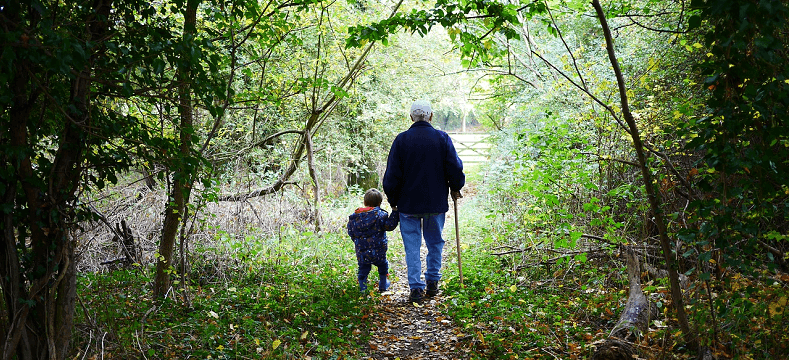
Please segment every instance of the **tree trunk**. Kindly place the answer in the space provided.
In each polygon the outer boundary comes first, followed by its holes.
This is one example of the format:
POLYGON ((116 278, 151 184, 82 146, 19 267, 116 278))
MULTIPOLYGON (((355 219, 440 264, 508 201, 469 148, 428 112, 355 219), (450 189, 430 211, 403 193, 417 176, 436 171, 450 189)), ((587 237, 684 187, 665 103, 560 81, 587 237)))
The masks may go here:
POLYGON ((316 234, 320 233, 321 229, 320 197, 320 189, 314 162, 314 157, 312 137, 310 131, 305 131, 305 140, 308 162, 308 170, 314 185, 314 202, 315 230, 316 234))
POLYGON ((55 314, 53 334, 54 338, 54 349, 58 355, 57 359, 64 359, 69 352, 69 346, 71 339, 75 310, 76 298, 76 259, 74 249, 76 244, 72 241, 67 242, 65 252, 65 256, 68 261, 61 267, 62 279, 57 288, 57 298, 55 299, 52 311, 55 314))
POLYGON ((174 183, 173 187, 165 207, 165 216, 163 225, 162 236, 159 246, 159 254, 154 285, 154 294, 158 297, 164 297, 167 293, 171 285, 170 272, 173 262, 173 255, 175 240, 180 223, 181 216, 185 208, 184 184, 182 179, 178 179, 174 183))
MULTIPOLYGON (((68 102, 63 104, 64 118, 60 119, 63 128, 57 138, 57 147, 51 167, 45 173, 40 166, 34 166, 30 151, 22 150, 3 155, 3 160, 15 173, 3 178, 5 191, 2 195, 4 204, 14 209, 13 213, 4 212, 1 225, 3 244, 0 248, 0 276, 8 320, 3 332, 2 359, 64 359, 68 355, 73 324, 76 293, 76 259, 70 231, 74 225, 76 192, 81 182, 82 164, 87 146, 88 135, 84 129, 92 126, 89 102, 94 57, 73 69, 68 102), (26 259, 24 268, 20 261, 26 259)), ((9 142, 15 149, 31 149, 30 138, 32 109, 41 104, 37 100, 42 84, 34 84, 31 78, 49 76, 21 56, 15 63, 16 71, 11 81, 15 93, 8 115, 9 142)), ((84 41, 88 43, 102 40, 109 27, 107 19, 111 12, 112 0, 97 0, 92 3, 92 14, 85 19, 84 41)), ((5 28, 18 26, 26 22, 19 17, 13 1, 6 12, 12 19, 2 19, 5 28)), ((39 12, 28 13, 30 23, 37 23, 39 12)))
MULTIPOLYGON (((13 213, 3 212, 3 243, 0 267, 0 281, 2 285, 6 313, 8 322, 4 328, 3 359, 8 359, 16 354, 23 358, 30 358, 17 353, 19 342, 24 332, 24 327, 30 307, 21 301, 27 298, 27 289, 22 279, 21 269, 17 244, 17 237, 24 238, 27 234, 23 232, 15 234, 20 231, 14 228, 13 213)), ((12 85, 17 91, 13 104, 9 112, 10 120, 10 142, 13 146, 22 147, 27 146, 28 139, 26 129, 31 110, 35 102, 35 96, 29 93, 30 89, 28 74, 20 70, 13 76, 12 85)), ((4 162, 8 164, 14 164, 16 168, 16 176, 12 179, 6 178, 6 191, 3 197, 4 204, 14 204, 20 186, 28 199, 32 195, 37 193, 32 185, 23 180, 32 179, 33 173, 29 156, 25 156, 15 161, 8 154, 4 154, 4 162)), ((36 226, 35 218, 29 218, 36 214, 33 210, 24 215, 31 227, 36 226)), ((34 195, 32 204, 28 200, 28 208, 36 208, 39 199, 34 195)), ((20 64, 19 68, 25 68, 27 64, 20 64)))
MULTIPOLYGON (((0 282, 4 299, 5 313, 7 320, 3 328, 3 360, 15 354, 29 308, 19 300, 25 298, 26 288, 23 283, 16 236, 23 237, 15 227, 14 213, 3 211, 2 215, 3 245, 0 249, 0 282)), ((15 64, 18 71, 12 76, 9 86, 16 91, 8 112, 9 142, 13 147, 24 148, 28 146, 27 123, 37 98, 36 94, 31 88, 29 73, 32 64, 20 59, 15 64)), ((3 204, 14 207, 21 186, 27 198, 36 193, 32 184, 19 181, 31 177, 32 171, 29 155, 4 153, 2 157, 3 163, 15 168, 15 174, 3 177, 4 192, 3 197, 3 204)), ((19 4, 9 3, 8 19, 0 17, 3 27, 13 31, 17 30, 15 25, 21 22, 19 4)), ((28 204, 29 209, 37 204, 28 204)), ((35 225, 30 219, 28 223, 35 225)))
POLYGON ((625 253, 627 264, 629 287, 628 300, 617 323, 611 331, 608 338, 595 344, 596 349, 591 359, 596 360, 617 360, 622 359, 632 360, 637 353, 635 349, 629 342, 637 339, 648 330, 649 323, 657 314, 657 309, 655 305, 648 301, 642 290, 640 280, 640 268, 639 261, 635 253, 631 248, 626 248, 625 253))
POLYGON ((656 316, 656 309, 653 304, 648 301, 641 288, 640 277, 640 264, 637 256, 631 248, 627 248, 625 251, 629 284, 629 293, 628 300, 621 315, 619 320, 608 337, 616 337, 629 340, 632 336, 639 337, 648 330, 649 321, 656 316))
POLYGON ((660 241, 669 276, 672 300, 679 324, 686 342, 693 347, 697 346, 695 336, 690 329, 684 307, 684 301, 672 252, 664 220, 659 198, 653 186, 651 172, 647 164, 643 144, 640 137, 639 131, 629 107, 625 82, 614 51, 613 41, 604 12, 598 0, 593 0, 592 4, 595 9, 602 27, 606 42, 606 47, 610 62, 615 73, 620 94, 620 100, 622 107, 622 113, 627 123, 642 174, 648 199, 660 237, 660 241))
MULTIPOLYGON (((184 211, 189 201, 191 190, 197 169, 191 168, 192 164, 185 164, 192 156, 193 109, 192 105, 189 68, 179 69, 179 101, 180 125, 180 159, 174 172, 174 183, 171 192, 165 205, 165 216, 162 233, 162 237, 159 246, 159 255, 154 285, 154 294, 158 297, 164 297, 171 285, 170 271, 172 267, 175 241, 184 211)), ((183 39, 186 44, 193 43, 196 27, 196 11, 200 0, 188 0, 184 18, 184 30, 183 39)))

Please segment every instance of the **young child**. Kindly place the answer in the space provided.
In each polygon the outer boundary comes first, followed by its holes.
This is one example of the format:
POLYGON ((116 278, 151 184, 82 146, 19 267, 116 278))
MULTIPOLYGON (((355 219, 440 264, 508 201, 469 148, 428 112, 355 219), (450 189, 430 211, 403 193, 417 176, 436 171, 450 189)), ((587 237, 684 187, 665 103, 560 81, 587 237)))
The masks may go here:
POLYGON ((354 242, 358 265, 358 280, 361 292, 365 292, 367 288, 367 278, 373 264, 378 268, 379 278, 379 291, 383 292, 389 289, 390 283, 388 279, 388 262, 386 256, 388 245, 386 231, 393 231, 399 223, 399 213, 395 207, 391 215, 380 208, 383 198, 382 192, 373 188, 365 192, 364 199, 364 207, 358 208, 349 218, 347 226, 348 233, 354 242))

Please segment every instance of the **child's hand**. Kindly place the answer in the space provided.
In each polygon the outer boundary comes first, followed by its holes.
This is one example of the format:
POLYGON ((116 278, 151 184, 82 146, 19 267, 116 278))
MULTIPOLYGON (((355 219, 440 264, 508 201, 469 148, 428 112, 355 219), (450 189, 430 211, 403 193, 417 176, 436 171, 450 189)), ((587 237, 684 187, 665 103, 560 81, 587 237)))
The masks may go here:
POLYGON ((393 206, 392 209, 393 212, 398 211, 398 210, 397 206, 393 206))

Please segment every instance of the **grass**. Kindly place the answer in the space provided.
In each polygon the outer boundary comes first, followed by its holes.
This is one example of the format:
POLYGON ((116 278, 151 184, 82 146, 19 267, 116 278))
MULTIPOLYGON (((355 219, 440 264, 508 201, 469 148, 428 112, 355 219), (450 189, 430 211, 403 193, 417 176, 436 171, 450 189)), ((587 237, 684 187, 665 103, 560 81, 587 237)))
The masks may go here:
MULTIPOLYGON (((319 236, 298 226, 284 226, 274 235, 267 237, 246 235, 239 237, 226 230, 214 229, 212 240, 195 247, 188 279, 187 302, 181 286, 166 301, 153 300, 150 293, 152 268, 118 271, 107 274, 84 274, 79 278, 80 296, 84 305, 78 315, 81 325, 74 348, 109 358, 302 358, 309 356, 314 359, 358 358, 366 341, 365 320, 374 310, 372 301, 358 294, 355 279, 356 264, 352 248, 343 227, 334 224, 332 232, 319 236)), ((464 340, 478 358, 539 358, 553 355, 570 358, 589 353, 589 343, 599 338, 610 325, 626 294, 618 291, 625 285, 616 281, 617 290, 597 286, 593 291, 581 291, 578 282, 593 282, 594 272, 584 272, 586 279, 571 271, 568 284, 558 281, 541 283, 540 279, 554 277, 539 269, 520 274, 507 271, 507 259, 490 255, 499 235, 492 220, 472 197, 466 200, 460 217, 465 287, 459 287, 454 241, 454 222, 448 221, 445 231, 448 255, 444 265, 444 310, 468 336, 464 340)), ((334 200, 323 212, 327 218, 344 218, 357 204, 350 198, 334 200)), ((390 237, 390 261, 397 261, 403 250, 396 230, 390 237)))
MULTIPOLYGON (((320 237, 310 233, 299 233, 275 251, 264 250, 266 242, 249 244, 237 252, 236 259, 220 271, 207 250, 207 257, 194 260, 185 302, 184 292, 180 287, 165 300, 154 300, 149 293, 152 269, 120 270, 106 274, 88 273, 79 276, 78 328, 74 341, 75 357, 100 354, 106 359, 146 358, 152 359, 199 358, 224 359, 267 358, 358 359, 366 343, 367 317, 373 315, 375 300, 358 294, 352 252, 341 235, 330 234, 320 237), (243 254, 265 253, 275 254, 266 260, 243 254), (221 272, 223 276, 207 276, 221 272)), ((612 259, 565 264, 548 270, 541 266, 518 273, 506 270, 511 267, 506 258, 492 255, 493 241, 490 237, 479 239, 469 237, 464 254, 464 288, 459 285, 455 260, 446 261, 442 309, 461 329, 466 347, 472 349, 472 357, 479 359, 568 359, 587 358, 593 351, 593 342, 604 338, 615 323, 627 297, 624 268, 610 266, 612 259)), ((720 302, 737 302, 734 311, 717 335, 725 346, 716 347, 716 353, 733 355, 732 346, 738 358, 760 358, 776 356, 786 350, 785 328, 787 317, 784 311, 786 290, 779 286, 759 286, 748 279, 738 278, 736 284, 749 294, 746 298, 720 297, 720 302), (737 345, 740 339, 747 340, 746 346, 737 345)), ((638 344, 657 358, 691 358, 693 352, 678 346, 679 336, 667 302, 662 301, 663 316, 638 344)), ((709 323, 702 301, 690 310, 697 323, 709 323)), ((644 286, 649 297, 660 298, 667 292, 662 284, 644 286)), ((703 338, 709 340, 712 335, 708 327, 703 338)))
POLYGON ((134 270, 121 270, 108 274, 87 274, 79 277, 79 295, 84 306, 78 314, 78 322, 85 324, 75 340, 78 348, 101 352, 105 358, 233 358, 300 358, 331 359, 355 354, 364 339, 359 329, 364 317, 372 311, 371 301, 359 296, 354 279, 355 270, 338 261, 333 264, 324 258, 317 264, 313 262, 292 263, 260 262, 252 266, 246 263, 228 272, 226 280, 201 282, 199 269, 194 272, 187 293, 191 300, 191 306, 184 306, 184 294, 179 289, 164 301, 151 299, 150 278, 145 272, 134 270))
MULTIPOLYGON (((588 359, 594 352, 594 343, 605 338, 616 323, 628 297, 625 268, 613 253, 608 259, 598 258, 584 262, 569 262, 549 268, 539 266, 516 272, 511 271, 512 265, 507 257, 491 255, 494 241, 489 238, 481 241, 464 253, 465 288, 456 281, 446 281, 445 294, 450 295, 443 305, 446 311, 469 337, 474 359, 588 359)), ((699 334, 700 342, 720 358, 740 358, 744 359, 781 358, 789 351, 786 332, 789 316, 785 309, 789 292, 775 276, 758 281, 735 275, 724 284, 712 284, 717 319, 711 318, 706 289, 702 286, 691 287, 685 294, 689 299, 688 313, 699 334)), ((689 359, 697 357, 695 350, 685 347, 669 300, 667 285, 658 280, 644 280, 643 289, 648 298, 657 303, 660 314, 637 344, 649 359, 689 359)), ((449 265, 447 277, 453 280, 456 276, 455 267, 449 265)))

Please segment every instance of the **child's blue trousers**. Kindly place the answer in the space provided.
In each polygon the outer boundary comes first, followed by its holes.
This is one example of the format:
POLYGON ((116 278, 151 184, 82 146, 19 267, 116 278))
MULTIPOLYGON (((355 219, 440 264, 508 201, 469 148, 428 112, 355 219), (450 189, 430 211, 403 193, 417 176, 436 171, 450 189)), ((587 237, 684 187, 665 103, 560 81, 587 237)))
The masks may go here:
POLYGON ((361 292, 367 291, 367 279, 373 264, 377 267, 379 275, 380 284, 385 284, 389 270, 389 265, 387 260, 383 258, 383 261, 375 262, 371 264, 359 264, 358 275, 358 280, 361 292))

